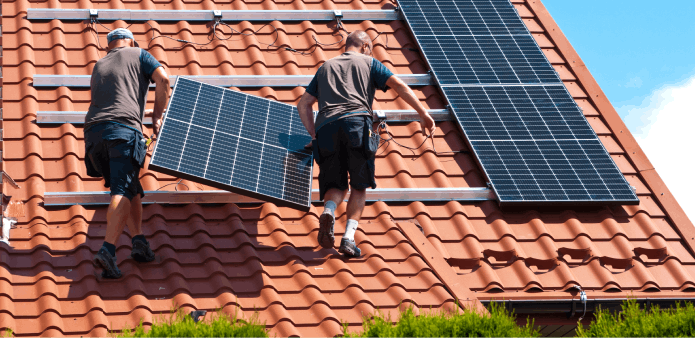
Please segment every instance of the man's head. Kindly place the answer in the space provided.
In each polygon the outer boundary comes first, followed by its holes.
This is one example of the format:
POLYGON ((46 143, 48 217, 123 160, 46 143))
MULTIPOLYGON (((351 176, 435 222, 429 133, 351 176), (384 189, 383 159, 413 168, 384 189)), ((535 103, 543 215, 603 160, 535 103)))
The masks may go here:
POLYGON ((117 28, 108 33, 107 38, 108 46, 108 50, 120 47, 140 47, 135 40, 133 35, 131 31, 125 28, 117 28))
POLYGON ((349 34, 346 40, 346 51, 352 51, 360 53, 368 56, 372 56, 372 49, 373 47, 372 42, 368 34, 364 31, 360 30, 356 30, 349 34))

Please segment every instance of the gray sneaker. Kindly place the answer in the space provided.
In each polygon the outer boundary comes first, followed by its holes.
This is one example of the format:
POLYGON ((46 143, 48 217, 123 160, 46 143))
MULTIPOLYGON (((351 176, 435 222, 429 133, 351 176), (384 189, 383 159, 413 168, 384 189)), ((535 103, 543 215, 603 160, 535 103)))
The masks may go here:
POLYGON ((132 245, 132 249, 131 256, 135 261, 140 262, 152 262, 155 258, 155 253, 151 250, 149 242, 143 242, 139 240, 135 240, 132 245))
POLYGON ((361 251, 357 246, 354 240, 346 239, 348 238, 343 238, 341 241, 341 246, 340 244, 339 252, 344 254, 347 257, 353 258, 360 257, 361 255, 361 251))
POLYGON ((116 264, 116 257, 112 256, 106 249, 102 247, 95 256, 93 261, 96 266, 100 267, 104 270, 102 273, 102 278, 107 278, 116 279, 122 276, 120 271, 116 264))
POLYGON ((320 226, 318 236, 318 241, 322 248, 333 248, 335 240, 334 235, 334 228, 335 218, 332 212, 328 209, 321 215, 319 220, 320 226))

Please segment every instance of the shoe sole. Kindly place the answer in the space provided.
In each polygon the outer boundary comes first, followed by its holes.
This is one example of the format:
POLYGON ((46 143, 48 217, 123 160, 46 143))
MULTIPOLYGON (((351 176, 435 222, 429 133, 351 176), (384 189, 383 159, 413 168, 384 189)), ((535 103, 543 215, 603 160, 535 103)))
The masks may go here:
POLYGON ((95 265, 103 269, 104 270, 102 274, 102 276, 106 277, 107 278, 112 278, 114 279, 122 277, 120 273, 118 276, 115 276, 107 271, 109 271, 108 265, 107 263, 103 261, 103 259, 97 256, 96 256, 93 261, 95 265))
POLYGON ((347 249, 341 246, 338 251, 348 257, 355 258, 360 257, 361 255, 361 250, 359 254, 356 254, 355 250, 348 249, 347 249))
POLYGON ((335 220, 334 216, 329 213, 325 213, 320 216, 319 223, 320 221, 320 226, 318 236, 318 241, 321 247, 326 248, 333 248, 335 241, 335 237, 330 235, 330 229, 334 226, 335 220))
POLYGON ((140 254, 131 254, 131 258, 136 261, 140 263, 146 263, 154 261, 156 257, 154 256, 153 255, 151 259, 146 259, 148 258, 144 255, 140 254))

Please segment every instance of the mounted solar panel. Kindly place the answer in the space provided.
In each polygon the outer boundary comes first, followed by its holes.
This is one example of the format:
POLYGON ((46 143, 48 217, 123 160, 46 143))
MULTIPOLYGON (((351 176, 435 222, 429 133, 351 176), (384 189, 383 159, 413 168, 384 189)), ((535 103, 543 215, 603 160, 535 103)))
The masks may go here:
POLYGON ((400 9, 422 51, 453 113, 502 205, 523 205, 531 203, 566 204, 638 204, 639 200, 537 44, 509 0, 399 0, 400 9))
POLYGON ((520 204, 531 201, 535 202, 634 203, 637 197, 583 115, 562 85, 542 86, 447 87, 443 88, 455 115, 497 194, 500 202, 507 204, 520 204))
POLYGON ((399 4, 402 12, 440 85, 491 84, 519 84, 562 83, 558 76, 508 0, 401 0, 399 4))
POLYGON ((149 166, 152 170, 253 197, 303 209, 310 208, 313 161, 312 153, 303 147, 312 140, 302 124, 295 106, 179 77, 175 85, 159 137, 149 166))

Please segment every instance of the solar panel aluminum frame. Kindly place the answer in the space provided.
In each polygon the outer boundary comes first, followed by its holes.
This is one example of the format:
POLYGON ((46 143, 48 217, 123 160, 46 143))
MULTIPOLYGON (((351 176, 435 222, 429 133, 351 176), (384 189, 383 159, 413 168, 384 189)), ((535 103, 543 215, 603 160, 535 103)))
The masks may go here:
MULTIPOLYGON (((619 205, 638 205, 640 202, 633 190, 634 199, 626 200, 612 200, 608 201, 590 200, 583 201, 569 200, 540 201, 536 200, 510 200, 504 201, 500 199, 495 186, 490 178, 490 175, 481 161, 477 153, 474 157, 478 166, 482 171, 487 181, 494 191, 497 197, 498 204, 502 207, 522 207, 537 206, 541 203, 546 206, 558 206, 562 207, 575 206, 596 206, 619 205)), ((482 84, 442 85, 440 80, 435 72, 431 71, 433 68, 428 57, 424 53, 423 48, 418 48, 420 55, 425 61, 430 70, 429 72, 432 76, 437 85, 437 88, 447 105, 446 107, 449 111, 453 120, 457 121, 456 126, 462 134, 469 149, 475 154, 474 148, 471 142, 468 134, 463 128, 462 124, 458 119, 453 109, 448 97, 444 92, 444 87, 477 87, 508 86, 562 86, 569 96, 572 97, 562 81, 558 83, 520 84, 482 84)), ((402 19, 407 23, 411 37, 420 45, 421 41, 415 33, 406 13, 399 6, 398 8, 402 19)), ((606 149, 602 142, 599 142, 604 152, 610 157, 610 153, 606 149)), ((541 52, 547 63, 552 65, 545 55, 546 54, 541 52)), ((622 178, 626 185, 630 186, 623 174, 622 178)), ((533 36, 525 25, 524 26, 529 36, 533 36)), ((540 49, 540 47, 533 38, 535 45, 540 49)), ((613 165, 617 167, 613 160, 613 165)))
MULTIPOLYGON (((311 195, 313 172, 313 165, 314 163, 313 154, 309 153, 311 166, 309 174, 309 183, 306 187, 307 196, 308 196, 306 204, 301 204, 295 203, 272 196, 257 192, 252 191, 218 182, 198 176, 173 170, 169 168, 158 165, 150 161, 147 168, 161 173, 188 180, 231 192, 241 195, 257 199, 264 202, 271 202, 279 206, 284 206, 294 208, 303 211, 309 211, 311 207, 311 195)), ((179 76, 176 81, 173 88, 172 93, 175 91, 179 83, 179 79, 186 78, 183 76, 179 76)), ((160 131, 163 130, 167 122, 167 115, 165 113, 160 131)), ((154 159, 159 142, 156 142, 151 159, 154 159)), ((170 97, 166 111, 168 112, 173 101, 170 97)), ((188 81, 203 82, 187 79, 188 81)))

